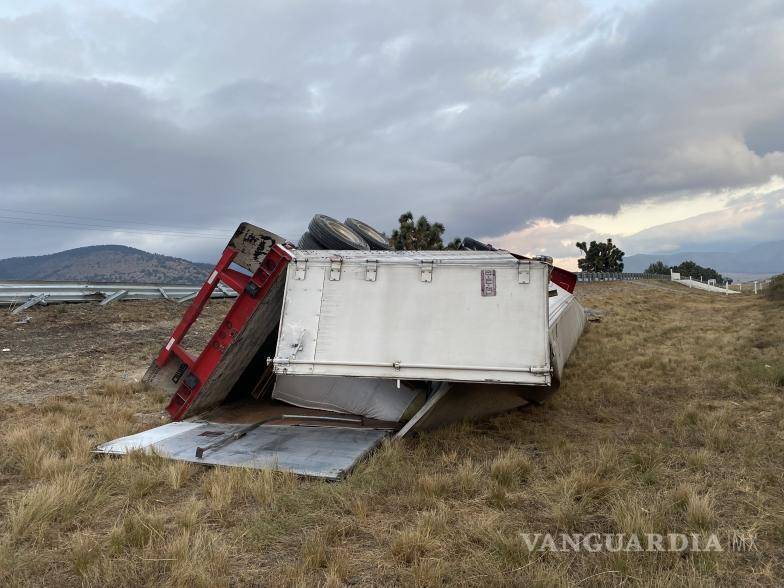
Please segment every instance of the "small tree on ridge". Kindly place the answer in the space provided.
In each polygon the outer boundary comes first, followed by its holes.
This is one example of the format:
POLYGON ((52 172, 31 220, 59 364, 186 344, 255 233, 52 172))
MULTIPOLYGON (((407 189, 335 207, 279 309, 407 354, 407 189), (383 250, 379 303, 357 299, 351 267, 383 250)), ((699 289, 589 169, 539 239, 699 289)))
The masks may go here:
POLYGON ((608 238, 606 243, 602 242, 591 241, 589 246, 584 242, 577 242, 576 246, 584 253, 584 257, 578 260, 578 266, 581 271, 590 272, 622 272, 624 267, 623 260, 625 253, 612 243, 612 240, 608 238))

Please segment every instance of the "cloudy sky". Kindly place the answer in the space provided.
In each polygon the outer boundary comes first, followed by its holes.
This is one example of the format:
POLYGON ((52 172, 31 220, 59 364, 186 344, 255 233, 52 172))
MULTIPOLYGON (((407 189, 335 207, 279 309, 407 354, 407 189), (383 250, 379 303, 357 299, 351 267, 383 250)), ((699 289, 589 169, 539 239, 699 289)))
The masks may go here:
POLYGON ((81 1, 5 0, 0 5, 0 257, 45 253, 88 244, 119 243, 203 261, 215 260, 233 226, 245 219, 296 240, 314 212, 357 217, 388 231, 407 208, 446 224, 449 237, 471 235, 524 252, 543 252, 573 264, 574 241, 611 236, 629 253, 738 247, 783 236, 784 221, 784 2, 777 0, 578 0, 334 2, 282 0, 191 0, 81 1))

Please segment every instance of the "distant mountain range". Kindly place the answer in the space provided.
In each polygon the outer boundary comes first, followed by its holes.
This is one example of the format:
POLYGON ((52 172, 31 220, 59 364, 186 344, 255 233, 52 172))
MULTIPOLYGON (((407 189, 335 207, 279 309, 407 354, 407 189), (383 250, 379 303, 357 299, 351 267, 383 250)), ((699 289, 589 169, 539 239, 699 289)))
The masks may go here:
POLYGON ((784 241, 763 243, 737 252, 681 252, 661 254, 641 254, 631 255, 624 258, 624 270, 628 272, 642 272, 652 263, 660 260, 670 266, 677 265, 686 260, 690 260, 704 267, 710 267, 725 275, 736 278, 769 276, 775 274, 784 273, 784 241))
POLYGON ((0 280, 12 280, 91 281, 143 283, 198 284, 203 283, 213 266, 205 263, 196 263, 183 259, 152 253, 122 245, 99 245, 72 249, 47 255, 9 258, 0 260, 0 280))
MULTIPOLYGON (((0 280, 106 281, 111 282, 201 284, 213 268, 211 264, 192 262, 184 259, 157 254, 121 245, 99 245, 73 249, 46 255, 0 259, 0 280)), ((784 240, 760 244, 737 252, 685 252, 628 255, 624 258, 625 272, 642 272, 652 263, 660 260, 671 267, 687 260, 691 260, 704 267, 710 267, 722 274, 737 279, 764 277, 784 272, 784 240)))

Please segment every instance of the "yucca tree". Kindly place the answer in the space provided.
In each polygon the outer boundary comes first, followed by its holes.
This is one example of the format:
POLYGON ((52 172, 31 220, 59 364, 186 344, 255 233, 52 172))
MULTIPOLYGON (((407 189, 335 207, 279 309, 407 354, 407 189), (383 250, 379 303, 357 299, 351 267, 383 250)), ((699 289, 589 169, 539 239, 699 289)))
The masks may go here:
MULTIPOLYGON (((399 228, 392 231, 391 244, 395 250, 441 250, 445 248, 442 238, 446 228, 441 222, 430 223, 425 216, 421 216, 415 221, 411 210, 399 216, 399 228)), ((455 238, 446 248, 455 249, 459 246, 460 240, 455 238)))
POLYGON ((575 246, 584 253, 584 257, 578 260, 578 266, 581 271, 590 272, 623 272, 624 265, 623 260, 625 253, 612 243, 612 239, 607 239, 607 243, 591 241, 589 246, 584 242, 577 242, 575 246))

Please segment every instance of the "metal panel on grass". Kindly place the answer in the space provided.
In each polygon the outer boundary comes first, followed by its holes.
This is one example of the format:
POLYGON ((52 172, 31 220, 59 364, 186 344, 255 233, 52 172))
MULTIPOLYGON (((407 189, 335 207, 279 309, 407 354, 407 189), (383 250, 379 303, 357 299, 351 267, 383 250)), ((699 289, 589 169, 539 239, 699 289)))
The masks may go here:
POLYGON ((387 430, 341 427, 286 425, 263 425, 248 431, 241 437, 222 446, 205 451, 202 458, 196 458, 196 447, 217 443, 247 429, 247 424, 214 423, 202 421, 168 423, 148 431, 115 440, 98 446, 95 452, 115 455, 137 450, 153 451, 162 456, 177 460, 210 465, 236 466, 257 469, 273 469, 318 478, 339 479, 351 470, 356 463, 391 433, 387 430))

